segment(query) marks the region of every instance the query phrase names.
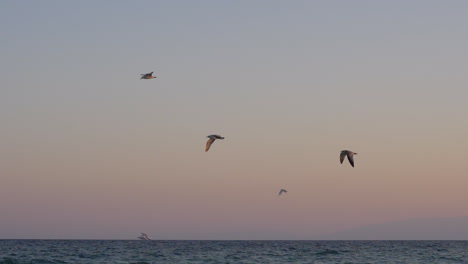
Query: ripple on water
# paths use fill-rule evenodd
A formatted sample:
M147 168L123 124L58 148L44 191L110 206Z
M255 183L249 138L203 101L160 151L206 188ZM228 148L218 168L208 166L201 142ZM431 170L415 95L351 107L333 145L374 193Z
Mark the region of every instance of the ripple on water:
M468 264L466 251L468 244L464 241L327 241L150 241L146 242L138 241L91 241L68 240L64 241L52 240L0 240L0 264L85 263L95 264L122 263L129 264L162 263L166 264L177 263L195 264L208 263L266 263L270 264L285 263L339 263L358 264L367 263L371 264L410 263L414 264L431 263Z

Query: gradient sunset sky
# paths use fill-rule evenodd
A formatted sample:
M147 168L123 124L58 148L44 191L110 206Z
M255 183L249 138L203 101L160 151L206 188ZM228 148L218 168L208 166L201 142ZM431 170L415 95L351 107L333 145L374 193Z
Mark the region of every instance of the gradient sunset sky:
M0 87L0 238L73 238L134 239L142 231L157 239L314 239L325 234L362 226L416 218L462 217L468 215L468 1L108 1L26 1L6 0L0 2L0 30L1 34ZM339 154L344 148L357 152L355 169L346 162L340 165ZM227 138L217 142L205 153L206 135L219 134ZM140 80L140 74L153 71L158 78L154 80ZM278 198L279 188L286 188L289 192Z

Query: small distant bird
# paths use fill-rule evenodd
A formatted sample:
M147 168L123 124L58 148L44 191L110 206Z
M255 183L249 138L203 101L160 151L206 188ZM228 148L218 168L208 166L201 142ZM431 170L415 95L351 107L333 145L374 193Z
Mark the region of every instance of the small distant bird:
M354 167L354 161L353 156L359 154L348 150L342 150L340 156L340 162L342 165L345 156L347 156L347 158L352 167Z
M209 138L209 139L206 144L206 148L205 151L206 153L210 148L214 141L217 139L223 140L225 138L218 135L210 135L206 137Z
M149 72L151 73L141 74L141 76L140 80L143 79L152 79L156 78L156 76L152 76L153 72Z
M282 193L287 193L287 190L283 189L280 189L280 191L278 195L279 196L281 196Z
M138 237L138 239L143 240L151 240L147 234L145 233L141 233L141 236Z

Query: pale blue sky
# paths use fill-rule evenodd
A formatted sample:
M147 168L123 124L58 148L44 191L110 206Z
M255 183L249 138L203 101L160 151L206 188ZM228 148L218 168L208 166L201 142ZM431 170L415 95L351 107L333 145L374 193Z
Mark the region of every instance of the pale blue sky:
M0 6L1 57L0 136L0 201L0 212L11 212L0 224L0 238L132 238L142 232L165 238L279 239L308 238L349 228L413 218L462 216L467 214L467 164L463 155L468 147L468 92L466 88L468 65L468 3L462 1L20 1L1 1ZM288 210L290 217L272 220L278 208L267 197L272 193L275 200L278 188L289 188L290 202L282 201L282 210ZM348 148L359 153L354 170L338 163L339 150ZM217 132L227 139L215 143L209 153L204 153L205 136ZM157 80L139 80L139 74L154 71ZM145 216L138 220L124 214L126 210ZM226 218L216 218L218 210L225 210ZM253 214L252 219L236 219L247 213ZM234 186L239 189L244 198L238 199ZM114 218L124 219L114 225L108 223ZM76 229L70 230L69 223L73 219Z

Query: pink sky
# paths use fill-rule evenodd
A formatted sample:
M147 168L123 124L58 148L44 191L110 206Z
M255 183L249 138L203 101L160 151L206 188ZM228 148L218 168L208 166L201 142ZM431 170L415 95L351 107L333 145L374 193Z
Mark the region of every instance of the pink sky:
M389 3L279 2L271 6L254 3L150 3L155 9L142 10L126 2L112 4L84 2L76 3L0 3L0 15L5 39L11 40L2 47L5 55L1 61L0 136L0 238L88 238L133 239L142 232L159 239L314 239L324 234L355 227L415 218L459 217L468 215L468 163L466 159L468 139L466 72L468 68L465 3L427 3L416 5L401 1ZM339 154L344 148L357 152L355 168L339 162ZM226 136L225 140L215 142L209 152L204 152L206 136L214 133ZM154 71L157 79L139 81L139 74ZM288 193L278 198L279 188L287 189Z

